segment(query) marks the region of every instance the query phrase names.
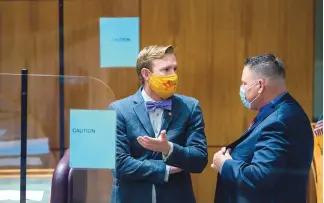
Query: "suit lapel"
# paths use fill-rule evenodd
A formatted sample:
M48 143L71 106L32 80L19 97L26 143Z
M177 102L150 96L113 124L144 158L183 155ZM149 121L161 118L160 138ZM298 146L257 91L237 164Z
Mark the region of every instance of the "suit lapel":
M162 122L160 131L165 130L167 131L172 121L172 115L171 111L167 110L164 110L162 118Z
M273 112L275 111L274 107L270 112L270 110L265 114L263 114L265 115L257 120L259 121L255 121L257 122L249 128L242 134L240 138L229 145L228 148L232 148L232 149L240 143L247 138L251 131L252 132L265 118Z
M150 120L149 115L146 109L145 105L144 100L141 94L142 89L141 87L135 95L133 95L133 100L135 104L135 105L133 108L134 111L146 131L148 136L153 137L155 137L155 134Z
M169 128L172 122L172 121L176 120L179 116L180 115L179 112L180 110L179 105L178 101L179 102L175 96L172 96L172 106L171 111L167 110L164 110L162 120L161 130L166 130L167 132Z
M141 123L150 137L155 137L155 134L152 125L150 121L149 115L146 109L144 99L143 99L141 91L142 91L142 86L137 92L137 93L133 95L133 100L135 104L134 108L133 108L135 113L139 119ZM171 111L167 110L163 110L161 129L159 130L164 130L168 131L169 128L173 120L177 119L180 115L180 107L178 99L174 96L172 96L172 106Z
M277 102L273 103L271 103L267 109L260 115L259 116L255 124L253 125L248 129L244 132L240 138L229 145L228 144L228 148L233 148L247 138L250 133L251 132L265 119L271 114L279 108L280 104L290 99L291 98L289 94L287 93L280 98Z
M144 102L142 103L138 103L134 108L134 110L141 123L148 134L148 136L153 137L155 137L154 131L153 130L152 125L150 121L149 116L146 110Z

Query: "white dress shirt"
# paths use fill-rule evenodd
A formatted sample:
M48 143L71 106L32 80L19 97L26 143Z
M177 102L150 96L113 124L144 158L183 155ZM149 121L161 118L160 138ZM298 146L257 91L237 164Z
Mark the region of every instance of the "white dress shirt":
M161 129L162 121L163 109L158 108L148 113L155 135L156 139L158 137ZM150 101L155 101L150 97L149 97L143 89L142 91L142 95L145 102ZM152 190L152 203L156 203L156 195L155 186L153 183ZM170 166L167 165L166 167L166 171L164 181L167 182L168 182L169 174L170 170ZM171 143L171 147L168 154L167 155L163 154L162 155L164 162L169 157L173 150L173 146Z

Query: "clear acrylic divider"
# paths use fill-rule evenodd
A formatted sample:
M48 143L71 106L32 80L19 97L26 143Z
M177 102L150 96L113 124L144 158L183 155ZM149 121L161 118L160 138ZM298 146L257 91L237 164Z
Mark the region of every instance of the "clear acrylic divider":
M96 78L84 76L67 76L32 74L28 74L27 113L27 159L26 163L27 171L26 194L27 202L34 201L48 203L50 200L52 183L54 188L56 180L52 176L60 159L60 130L64 125L64 140L65 156L72 156L72 152L69 147L74 144L83 153L89 153L82 162L88 162L95 143L86 144L75 139L70 144L70 119L75 119L72 125L77 125L79 117L71 118L70 112L74 110L82 110L94 112L107 112L109 104L115 100L114 94L107 84ZM20 158L21 152L20 148L21 144L21 115L22 111L21 106L22 74L14 74L0 73L0 178L0 192L7 192L5 196L9 200L14 200L19 203L20 191ZM76 168L70 169L70 174L66 177L68 182L67 188L71 202L96 203L106 203L111 202L111 195L113 182L112 169L102 168L99 169L94 166L89 168ZM108 120L104 120L108 117L100 116L97 118L88 119L92 125L103 125L106 121L108 126L115 127L114 119ZM101 152L97 151L96 161L101 160L107 161L104 157L114 158L116 154L106 154L107 150ZM108 134L101 132L107 128L103 128L98 133L105 134L105 136L110 136L110 140L115 139L116 130L110 130ZM61 121L60 110L60 104L64 110L64 117ZM111 143L107 143L107 147L112 146ZM87 119L81 119L83 123ZM62 189L56 187L56 191ZM113 153L114 149L110 151Z

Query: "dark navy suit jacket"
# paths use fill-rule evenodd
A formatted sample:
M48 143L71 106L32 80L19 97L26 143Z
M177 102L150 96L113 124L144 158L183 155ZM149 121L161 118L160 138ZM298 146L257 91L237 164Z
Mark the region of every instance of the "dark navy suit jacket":
M206 166L208 161L207 154L207 146L204 128L205 128L202 112L198 101L193 98L180 95L176 95L172 96L172 111L164 110L161 130L166 130L168 138L173 144L173 151L166 161L162 160L162 153L144 149L137 141L137 137L147 135L155 138L155 135L145 105L141 92L141 87L136 94L121 100L115 102L110 105L109 109L117 110L117 135L116 158L116 169L114 172L114 185L112 195L113 203L152 203L152 185L155 184L157 203L195 203L195 197L193 191L190 173L201 173ZM169 175L168 183L164 181L166 165L175 166L184 170L179 173Z
M284 93L265 106L259 113L253 126L249 129L237 140L228 146L232 151L231 155L233 159L225 161L218 179L214 202L217 203L306 203L306 190L310 166L312 161L314 142L313 134L310 122L302 107L298 103L289 93Z

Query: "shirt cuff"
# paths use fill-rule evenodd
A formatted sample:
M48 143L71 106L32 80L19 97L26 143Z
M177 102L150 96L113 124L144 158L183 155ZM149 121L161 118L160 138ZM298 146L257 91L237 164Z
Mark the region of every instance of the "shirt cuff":
M165 182L169 182L168 181L170 170L171 167L168 165L166 165L166 170L164 180Z
M168 154L166 154L162 153L162 156L164 161L167 161L168 157L170 156L173 151L173 144L171 141L170 144L171 146L169 151Z

